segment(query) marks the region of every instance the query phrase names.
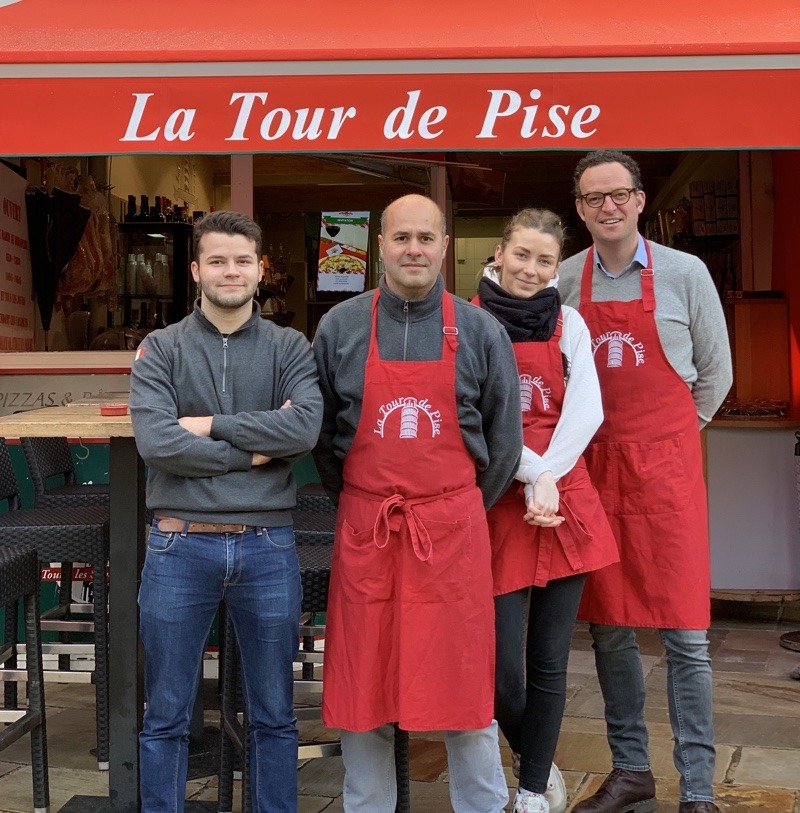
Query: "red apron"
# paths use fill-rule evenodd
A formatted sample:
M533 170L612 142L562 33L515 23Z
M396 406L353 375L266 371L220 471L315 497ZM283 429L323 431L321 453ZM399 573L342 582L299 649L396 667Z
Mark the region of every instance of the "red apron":
M654 279L650 249L647 243L648 268L641 270L642 299L630 301L591 302L594 267L594 248L588 252L582 275L580 311L589 328L602 392L605 420L585 454L591 477L599 492L620 547L621 562L589 575L578 617L601 624L684 629L707 629L710 623L710 562L706 495L697 412L689 388L668 361L660 342L655 319Z
M619 560L617 546L597 493L590 480L583 458L579 458L574 468L558 481L560 512L566 521L556 529L528 525L522 518L525 512L524 486L516 480L487 514L492 548L492 565L495 596L531 586L543 587L551 580L594 570ZM564 369L559 342L562 332L562 318L558 319L555 334L547 342L517 342L513 344L519 373L524 443L541 456L547 449L560 417L565 393Z
M476 485L474 461L464 445L457 416L456 373L457 334L452 296L443 293L443 352L440 361L381 361L376 337L379 291L375 292L372 309L372 322L360 422L344 463L344 488L340 497L327 615L323 715L325 725L363 732L394 721L411 731L479 729L489 725L493 717L494 665L494 624L489 536L481 493Z

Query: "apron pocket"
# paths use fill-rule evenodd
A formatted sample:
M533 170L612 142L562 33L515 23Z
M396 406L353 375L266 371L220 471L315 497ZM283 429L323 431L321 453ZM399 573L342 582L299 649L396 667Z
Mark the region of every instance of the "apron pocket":
M373 527L357 532L345 518L341 524L336 540L338 573L345 601L357 604L370 604L389 600L393 593L393 575L395 570L391 562L391 543L382 549L375 545Z
M610 515L626 515L674 513L686 510L689 502L689 488L684 461L683 435L651 443L592 443L585 453L593 481L600 495L603 506Z
M414 603L443 603L459 601L465 597L472 575L472 536L470 518L466 518L451 522L423 520L432 544L430 555L426 561L421 561L414 552L409 539L405 539L404 549L402 598L406 601Z

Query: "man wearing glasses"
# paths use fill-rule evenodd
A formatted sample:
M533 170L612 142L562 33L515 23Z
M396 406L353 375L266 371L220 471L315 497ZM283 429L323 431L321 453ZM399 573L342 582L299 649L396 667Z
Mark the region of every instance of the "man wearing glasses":
M698 257L643 240L637 223L646 203L639 166L629 155L607 150L590 153L578 163L573 177L577 211L593 238L593 247L561 263L559 288L564 303L579 309L590 330L606 418L586 453L586 462L617 537L621 561L588 576L579 617L590 622L598 676L602 691L613 770L596 793L573 808L574 813L650 813L657 809L644 715L645 698L644 679L634 627L657 628L666 651L669 711L674 737L674 762L681 775L679 813L719 813L712 787L715 757L712 717L712 677L706 630L710 623L710 572L706 498L699 430L711 419L732 384L730 353L722 307L708 270Z

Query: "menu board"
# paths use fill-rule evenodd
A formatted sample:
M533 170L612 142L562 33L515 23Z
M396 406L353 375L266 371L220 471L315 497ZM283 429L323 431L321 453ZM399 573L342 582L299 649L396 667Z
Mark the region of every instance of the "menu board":
M32 282L27 220L25 201L26 180L5 165L0 165L0 352L17 351L32 351L34 347L34 330L35 316L32 295Z
M317 291L361 292L365 290L366 277L368 265L369 211L352 212L323 212L321 220L317 281Z

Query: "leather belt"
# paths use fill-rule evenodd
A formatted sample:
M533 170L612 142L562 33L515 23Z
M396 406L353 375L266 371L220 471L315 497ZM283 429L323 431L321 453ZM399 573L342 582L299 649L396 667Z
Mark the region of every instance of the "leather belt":
M243 533L252 529L256 526L240 524L232 524L185 521L177 518L156 516L157 528L164 533Z

